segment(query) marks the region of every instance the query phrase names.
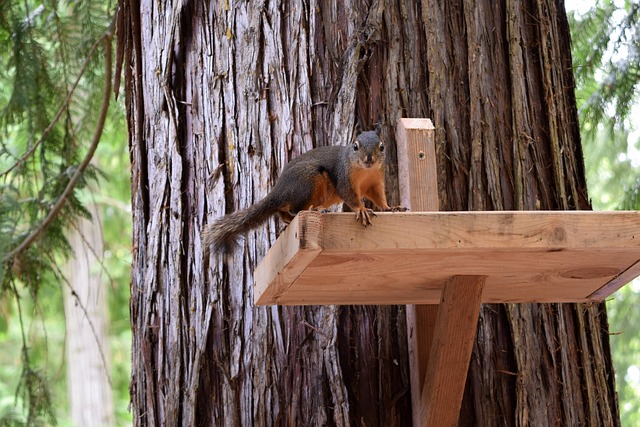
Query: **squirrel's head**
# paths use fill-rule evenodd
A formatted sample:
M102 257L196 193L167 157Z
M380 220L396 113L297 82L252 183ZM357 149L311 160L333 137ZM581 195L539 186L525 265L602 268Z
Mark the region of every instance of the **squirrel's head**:
M384 162L384 145L380 138L380 127L379 125L375 131L367 131L359 133L356 137L352 147L351 158L355 160L361 168L378 168L382 166Z

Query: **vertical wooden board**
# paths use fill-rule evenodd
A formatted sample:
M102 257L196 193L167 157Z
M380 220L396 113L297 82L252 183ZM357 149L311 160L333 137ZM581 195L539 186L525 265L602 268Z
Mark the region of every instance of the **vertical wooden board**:
M426 376L429 353L433 340L433 335L438 313L438 305L406 305L407 332L409 345L409 354L413 416L413 425L417 427L421 425L421 394Z
M401 203L415 212L438 211L439 207L437 179L437 169L435 153L435 130L430 119L414 119L400 118L397 123L396 134Z
M483 290L486 276L455 276L445 284L436 322L425 381L421 396L421 412L418 418L414 413L414 419L419 418L419 425L424 426L453 427L457 426L473 344L475 337Z
M435 152L435 129L430 119L399 118L396 128L396 134L400 195L402 205L414 211L439 211L437 176L437 166ZM406 312L408 333L412 400L414 426L418 426L420 409L420 396L424 381L433 334L434 325L438 310L437 305L407 305Z

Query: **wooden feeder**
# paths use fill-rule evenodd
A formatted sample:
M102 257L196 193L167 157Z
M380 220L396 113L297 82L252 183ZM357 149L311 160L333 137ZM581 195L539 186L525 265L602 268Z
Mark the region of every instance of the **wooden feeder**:
M411 371L411 384L415 426L456 426L458 419L481 303L574 302L600 301L640 274L640 212L546 211L488 212L438 212L437 189L433 127L429 119L400 119L397 128L398 157L403 203L413 211L405 213L378 213L371 227L365 228L355 221L353 213L300 212L266 254L254 273L256 305L408 304L407 315Z

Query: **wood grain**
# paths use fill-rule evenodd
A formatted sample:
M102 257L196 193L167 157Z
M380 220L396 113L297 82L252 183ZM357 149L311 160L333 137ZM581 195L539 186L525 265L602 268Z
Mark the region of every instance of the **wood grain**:
M435 129L430 119L399 118L396 127L396 140L398 155L398 177L401 204L414 212L439 211L438 182L435 143ZM409 304L406 308L407 333L409 352L411 392L413 414L419 414L421 410L421 402L420 397L424 382L438 309L438 305L417 305ZM420 420L419 416L413 416L413 426L418 427Z
M439 308L424 386L421 396L421 410L419 418L421 426L457 427L469 362L475 337L485 277L479 276L455 276L444 285L441 302Z
M366 229L355 223L351 214L333 213L324 214L312 213L314 223L307 223L308 212L299 213L298 240L307 242L305 251L314 246L319 251L299 275L282 274L270 285L263 279L269 275L256 274L256 290L265 289L258 301L263 304L438 304L444 284L454 275L476 275L487 276L482 302L579 302L605 299L621 277L627 280L640 273L637 264L640 259L640 212L598 212L582 211L560 212L520 211L516 212L486 212L380 213ZM279 258L269 256L269 265L285 265L272 260ZM316 236L317 246L312 245L312 236ZM277 292L270 290L270 286L276 286ZM266 295L277 295L277 299L270 298Z
M373 221L373 226L365 228L354 223L352 215L341 213L330 213L323 216L323 247L325 251L401 249L491 248L517 249L522 248L557 249L640 248L640 212L544 211L475 211L471 212L427 212L379 213ZM309 213L303 212L306 218Z
M278 301L281 295L285 294L289 288L306 268L321 252L322 244L320 213L311 210L301 225L300 217L295 217L268 252L254 272L254 278L256 285L254 289L254 297L257 305L264 301Z
M611 295L623 286L627 284L640 275L640 260L619 274L605 285L594 292L588 299L592 300L602 301L606 298Z
M400 118L396 127L396 139L398 155L398 170L401 204L409 208L414 212L439 211L437 176L437 168L435 154L435 130L430 119L420 119Z
M436 321L438 313L438 305L431 304L427 305L423 304L419 305L409 304L406 308L407 334L409 351L411 394L413 415L413 423L414 427L420 426L421 418L417 415L421 413L421 392L423 388L425 380L429 358L429 354L432 344Z

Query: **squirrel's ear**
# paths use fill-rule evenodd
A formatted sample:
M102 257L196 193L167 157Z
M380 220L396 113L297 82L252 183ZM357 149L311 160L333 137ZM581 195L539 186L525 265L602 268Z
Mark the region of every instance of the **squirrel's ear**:
M380 122L378 122L376 126L375 132L379 137L381 133L381 128L382 126Z
M361 132L361 127L359 123L356 123L355 126L355 132L356 136L360 134Z

